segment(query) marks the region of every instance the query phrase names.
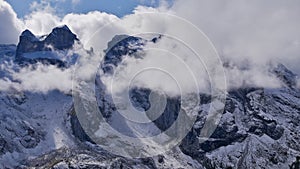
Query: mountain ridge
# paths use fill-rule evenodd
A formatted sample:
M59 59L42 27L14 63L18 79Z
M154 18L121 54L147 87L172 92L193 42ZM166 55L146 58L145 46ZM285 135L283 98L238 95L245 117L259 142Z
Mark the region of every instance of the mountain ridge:
M191 130L179 146L164 154L153 157L138 159L132 159L117 156L104 150L99 146L88 140L78 121L71 96L65 94L55 90L46 94L36 93L28 91L0 91L0 168L51 168L55 169L62 168L145 168L214 168L289 168L300 155L300 91L295 86L296 75L283 65L279 65L273 69L275 74L284 84L279 88L271 89L267 88L249 87L228 90L225 107L221 120L215 131L209 139L202 143L199 137L208 112L208 108L212 101L211 96L200 95L204 99L200 105L200 109L197 113L197 119ZM24 57L24 53L32 53L41 51L50 51L71 50L73 45L78 39L67 27L54 28L51 35L39 39L29 31L24 31L20 38L19 47L2 45L0 51L3 56L0 61L13 59L13 54L18 55L17 60ZM116 66L122 61L123 54L131 53L133 57L137 51L142 50L140 43L130 52L131 48L125 49L129 42L124 41L119 44L114 44L104 62ZM107 120L114 120L112 114L116 113L115 105L105 91L106 86L98 81L97 90L97 99L100 109L104 111ZM156 121L158 128L165 129L176 119L176 112L179 111L178 100L169 100L166 111L160 121ZM130 94L134 106L145 109L149 108L149 89L134 89ZM59 45L53 48L44 47L49 42ZM37 47L30 46L33 44L43 44ZM71 42L64 45L59 44L65 41ZM131 36L130 40L140 40ZM5 72L7 70L0 70L0 74ZM66 33L67 38L61 38ZM108 60L112 58L118 61ZM123 45L123 48L118 47Z

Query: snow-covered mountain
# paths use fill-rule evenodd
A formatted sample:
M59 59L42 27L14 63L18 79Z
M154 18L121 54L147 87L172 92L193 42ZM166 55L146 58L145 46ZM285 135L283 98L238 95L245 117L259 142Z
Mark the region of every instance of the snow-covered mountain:
M65 24L64 26L55 28L52 31L49 35L45 35L40 37L36 37L33 33L28 30L23 31L19 39L19 43L17 46L15 59L19 64L23 63L32 63L41 62L45 63L56 64L60 66L65 66L70 63L74 63L77 57L68 51L71 49L75 43L79 41L75 34L72 33L68 27Z
M282 87L275 89L248 87L233 89L227 92L226 103L220 123L210 138L202 143L199 137L207 115L208 108L212 101L212 96L200 92L201 100L197 114L197 120L189 133L183 140L180 145L165 153L154 157L135 159L118 156L106 151L100 146L95 144L83 130L78 120L74 109L72 97L68 94L55 90L44 93L39 93L28 91L21 91L13 89L0 92L0 168L51 168L55 169L70 168L194 168L279 168L291 168L299 164L300 150L300 91L296 86L296 80L297 76L283 65L280 64L271 71L282 82ZM19 45L0 45L0 63L12 62L17 66L26 66L40 62L44 64L56 65L61 68L74 63L78 55L70 52L75 44L79 41L67 26L54 28L49 35L37 37L28 30L21 33ZM123 35L118 35L110 42L101 66L104 73L112 73L114 67L118 66L126 56L140 58L139 52L146 41L141 38ZM97 100L100 109L111 126L118 130L127 131L126 126L117 126L125 123L126 119L120 117L112 100L105 90L106 86L98 80L97 85ZM166 108L161 116L145 129L141 130L145 136L167 128L175 121L180 110L180 100L176 98L167 98ZM150 108L149 99L150 89L144 88L135 88L130 91L131 102L137 108L146 110ZM0 78L9 78L5 69L0 69ZM149 42L156 43L159 38L154 38Z

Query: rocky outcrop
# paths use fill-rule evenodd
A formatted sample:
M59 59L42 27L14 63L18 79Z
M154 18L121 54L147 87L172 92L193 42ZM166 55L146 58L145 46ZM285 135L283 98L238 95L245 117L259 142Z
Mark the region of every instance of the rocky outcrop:
M297 75L295 74L287 68L282 64L278 64L274 69L273 71L278 78L286 85L289 87L295 87L296 85L296 79Z
M23 56L27 53L39 52L44 51L55 51L71 49L76 41L79 41L75 34L72 33L69 28L65 25L61 27L54 28L50 34L46 36L46 35L39 38L34 35L33 33L28 30L23 31L19 39L19 42L17 46L15 60L18 62L22 63L26 62L33 63L39 62L51 64L57 64L63 66L64 62L56 58L47 58L42 55L46 55L44 54L40 54L41 56L40 57L30 58L26 58Z
M117 35L108 43L108 47L105 51L105 56L102 63L102 68L105 73L111 73L113 72L113 68L118 66L118 64L122 61L124 56L129 55L127 56L137 57L141 57L141 55L136 55L135 56L136 52L141 51L143 46L146 42L146 41L141 38L125 35Z
M220 121L215 131L205 142L201 142L199 137L208 113L206 108L211 104L213 96L206 94L199 94L201 98L200 106L195 124L179 146L175 147L176 151L145 159L130 159L117 156L105 151L99 146L95 145L82 128L75 112L70 110L72 99L58 91L54 91L46 95L40 94L18 92L14 94L0 93L0 130L0 168L10 167L15 168L17 164L21 168L155 168L180 168L180 165L167 165L175 161L193 166L192 163L196 163L208 169L213 168L286 168L299 166L300 146L300 91L295 87L296 75L282 65L278 65L273 72L283 83L283 87L274 89L258 88L245 88L233 89L227 93L226 104ZM67 27L54 28L52 33L43 39L35 37L30 31L24 31L17 49L18 57L22 58L24 53L29 53L39 51L63 50L71 48L76 38ZM116 36L109 45L101 67L105 73L111 73L111 69L105 66L118 66L122 61L123 57L142 57L142 48L144 41L139 38L127 36ZM113 113L117 113L117 109L111 97L106 91L106 86L97 77L96 94L99 108L109 124L117 117L117 121L113 124L116 130L124 126L129 128L120 116L112 116ZM180 98L168 98L163 114L153 121L156 129L164 131L172 125L177 118L181 102ZM133 106L138 109L147 111L152 106L149 100L150 92L156 92L146 88L132 88L129 95ZM8 47L0 46L1 48L10 50L4 51L4 55L10 55L13 46ZM119 43L112 43L121 39L125 39ZM159 38L151 40L154 44ZM174 154L172 160L169 154ZM68 109L64 108L67 104Z
M98 169L106 168L113 169L128 169L136 167L136 168L147 169L151 168L155 169L156 165L148 159L140 160L129 159L121 157L113 156L106 152L96 148L88 147L72 149L59 149L48 153L48 154L32 160L24 161L22 165L18 166L19 169L38 168L42 168L49 169L47 168L56 169Z
M75 41L78 41L78 39L75 34L73 34L69 28L65 25L61 27L57 27L53 29L51 33L47 36L43 42L44 42L45 46L51 45L54 49L55 50L61 50L73 48L72 47Z
M230 92L227 97L226 104L223 115L218 126L212 135L207 141L200 143L198 137L203 126L195 125L192 130L183 141L180 147L182 151L198 161L207 168L259 168L263 166L267 168L287 168L291 164L291 160L300 154L299 147L300 149L299 138L294 135L300 135L299 130L299 125L292 122L294 118L299 118L298 105L293 104L296 102L299 103L300 99L299 94L299 90L290 88L274 89L253 89L238 89ZM201 113L196 123L204 124L205 118L201 118Z

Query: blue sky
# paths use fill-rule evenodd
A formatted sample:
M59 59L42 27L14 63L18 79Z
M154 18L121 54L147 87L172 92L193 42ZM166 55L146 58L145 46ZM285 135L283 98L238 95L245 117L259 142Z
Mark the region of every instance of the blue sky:
M53 7L57 10L58 14L62 15L73 12L74 13L86 13L90 11L98 10L104 12L110 13L118 16L121 17L132 12L132 11L137 5L154 6L152 7L158 6L159 2L158 1L160 0L76 0L79 2L77 3L72 3L72 0L45 0ZM13 8L19 17L21 18L30 13L31 11L31 7L30 9L31 4L35 1L37 2L41 2L43 0L22 0L20 3L20 0L5 0L9 3L10 3Z

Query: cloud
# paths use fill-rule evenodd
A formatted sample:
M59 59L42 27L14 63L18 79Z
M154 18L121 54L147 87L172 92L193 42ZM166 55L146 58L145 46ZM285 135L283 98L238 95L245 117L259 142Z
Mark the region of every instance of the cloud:
M76 5L80 3L80 0L72 0L72 5Z
M78 36L83 44L87 43L94 33L103 26L113 21L118 19L116 16L96 11L85 14L67 14L66 16L60 17L55 14L55 9L51 7L47 1L41 1L41 3L37 3L35 2L31 4L31 8L33 11L22 19L17 18L16 14L8 3L1 0L0 17L2 24L0 26L1 33L0 38L1 43L18 43L18 38L22 30L28 29L37 35L42 35L49 34L53 28L65 24ZM19 69L17 65L14 67L1 62L2 71L9 72L5 78L0 79L1 90L3 91L12 89L46 93L46 92L57 89L63 92L68 92L72 86L72 72L75 66L65 69L61 69L51 65L44 65L40 64L33 67L32 66ZM77 53L81 55L80 63L77 64L80 78L85 79L90 77L95 69L91 69L91 64L83 64L89 61L85 57L88 55L82 46L74 46L73 52ZM98 64L99 62L96 57L91 57L89 62Z
M15 43L21 31L26 28L39 35L48 34L52 28L64 24L68 25L73 32L78 36L87 49L92 46L97 52L101 52L107 47L107 43L115 34L135 34L152 30L157 33L166 34L178 34L179 39L185 39L188 45L193 44L199 44L191 47L203 53L205 49L196 33L188 29L182 30L179 22L171 22L162 17L152 17L143 13L173 14L183 18L190 22L202 30L214 44L221 59L226 66L224 67L229 87L253 86L266 87L279 87L280 83L276 77L269 72L276 63L283 63L295 72L300 75L299 61L300 49L300 25L298 21L300 14L300 2L291 0L285 1L275 0L263 1L229 0L224 2L203 0L175 0L171 7L166 1L161 1L160 6L156 8L141 6L137 7L132 14L119 18L113 15L98 11L94 11L83 14L77 14L71 13L64 16L57 16L55 10L45 1L31 4L33 12L19 20L15 13L7 2L1 1L0 20L7 24L0 24L0 32L9 32L0 35L0 43ZM161 54L151 51L147 51L143 60L126 59L118 69L123 70L115 80L119 80L119 87L122 88L122 83L128 81L137 71L152 66L156 66L173 73L177 80L181 82L184 89L188 92L191 87L189 83L193 79L188 76L184 64L170 54ZM191 54L182 48L173 41L162 37L162 41L153 46L144 46L160 49L164 49L178 56L187 64L189 69L194 70L200 90L209 89L207 69L213 70L217 62L216 59L205 58L206 67L200 63L196 62L194 57L184 57ZM162 88L169 92L177 90L175 86L170 85L172 80L164 77L160 74L155 73L138 79L140 84L155 88ZM108 85L113 77L103 77ZM33 75L24 71L27 76ZM160 83L163 78L165 83ZM217 78L218 74L213 74ZM29 89L28 84L24 83ZM124 79L125 75L129 76Z
M19 83L19 89L21 86L21 90L31 91L36 92L42 92L47 93L47 92L52 90L57 89L61 91L66 92L70 91L72 86L71 69L67 69L63 70L51 65L45 65L39 64L34 70L32 67L28 67L21 69L19 73L14 73L13 76L14 80L20 81L22 83Z
M61 23L61 24L65 24L69 26L71 30L75 33L84 44L89 42L88 41L93 38L93 34L104 26L113 22L117 21L119 18L114 15L108 14L104 12L94 11L90 12L86 13L88 14L68 14L62 18Z
M18 37L21 31L20 22L17 18L17 16L13 9L12 8L6 1L2 0L0 0L0 22L1 20L0 29L0 33L1 31L0 38L0 44L7 44L11 43L13 44L18 42Z
M114 71L114 75L106 75L102 74L102 81L113 90L108 91L114 94L117 94L128 89L129 86L146 87L155 90L161 91L170 96L175 96L183 94L187 94L197 92L209 92L210 87L209 78L207 72L208 69L193 51L185 44L172 38L172 37L163 36L155 43L149 42L144 45L144 51L140 53L141 58L137 59L131 56L126 56L122 62ZM140 37L147 38L147 34L139 34ZM153 35L149 37L156 36Z
M221 2L213 0L212 1L202 0L176 0L170 8L168 3L161 3L161 6L157 8L152 8L140 6L135 9L135 15L143 13L154 12L160 12L174 14L189 21L204 32L216 47L221 59L225 65L232 65L229 67L224 67L229 88L245 86L268 87L272 88L280 86L280 82L271 72L274 66L279 63L283 63L295 73L300 74L299 62L300 54L300 22L297 21L300 14L300 2L296 1L282 1L278 0L272 1L261 1L257 0L251 1L242 0L240 1L232 0ZM169 23L160 22L161 18L139 18L135 17L130 21L131 15L124 18L126 24L133 24L132 28L147 30L148 27L157 26L151 30L163 31L167 34L173 31L175 32L178 27L178 23ZM178 34L182 33L185 37L193 33L189 30L178 32ZM196 43L201 41L195 36L188 39L192 42ZM208 64L207 67L214 66L214 64Z
M99 62L99 58L89 53L79 44L75 44L73 50L68 54L72 57L75 53L81 55L80 59L77 64L64 68L60 68L55 65L49 65L38 63L33 65L25 66L20 66L11 62L5 62L0 65L0 74L5 73L4 77L0 79L0 87L1 91L8 91L13 90L22 91L26 91L42 93L46 93L53 90L58 90L65 93L69 93L71 91L75 81L73 81L75 69L77 77L83 80L87 80L91 78L94 74Z
M23 68L18 72L13 72L12 76L13 80L12 80L8 78L0 79L0 80L1 91L18 90L16 91L26 91L46 93L49 91L54 90L59 90L66 93L70 91L72 86L71 74L70 69L63 70L58 68L55 66L48 66L40 64L35 67L36 68L30 67Z
M300 14L300 1L286 1L274 0L261 1L257 0L251 1L242 0L240 1L232 0L219 2L215 0L210 1L204 0L176 0L170 10L182 17L190 21L206 33L216 47L224 62L231 62L239 66L247 64L251 66L251 69L256 69L260 70L264 68L268 70L270 63L283 63L299 74L300 70L298 67L300 54L300 22L298 22Z
M65 24L68 25L73 32L78 35L83 44L90 39L95 32L103 26L118 19L115 15L104 13L106 12L95 11L89 12L85 14L76 14L70 13L66 15L61 17L56 14L56 9L51 6L49 1L45 0L38 2L34 1L30 6L32 12L24 17L24 19L17 18L17 16L10 5L6 1L0 0L0 18L1 20L0 31L6 33L1 33L0 38L0 43L17 43L19 36L22 30L28 29L32 31L35 35L42 35L49 34L54 27L60 26Z
M114 15L103 12L97 11L92 11L85 14L78 14L70 13L66 15L61 17L57 16L54 9L47 3L39 4L35 11L26 16L23 22L25 28L31 30L34 34L41 35L49 34L53 28L59 26L64 25L68 25L72 32L76 34L82 43L85 44L92 38L93 34L104 26L119 19L119 18Z
M46 12L53 13L55 12L55 8L50 5L50 2L54 0L42 0L38 2L37 1L33 1L30 5L30 10L33 11L42 11Z
M33 32L38 35L48 34L52 28L58 26L60 23L60 18L53 13L55 13L55 9L51 7L49 3L45 1L38 3L34 1L30 6L32 12L24 17L24 19L17 18L17 16L15 12L12 8L6 1L0 0L0 18L1 22L0 29L1 33L0 38L0 44L11 43L15 44L19 42L18 41L19 36L24 29L29 29Z
M28 29L32 31L35 35L42 35L49 34L53 28L59 26L57 25L61 25L60 22L60 18L56 16L51 13L42 11L36 11L32 13L26 16L25 15L24 24L24 29Z

